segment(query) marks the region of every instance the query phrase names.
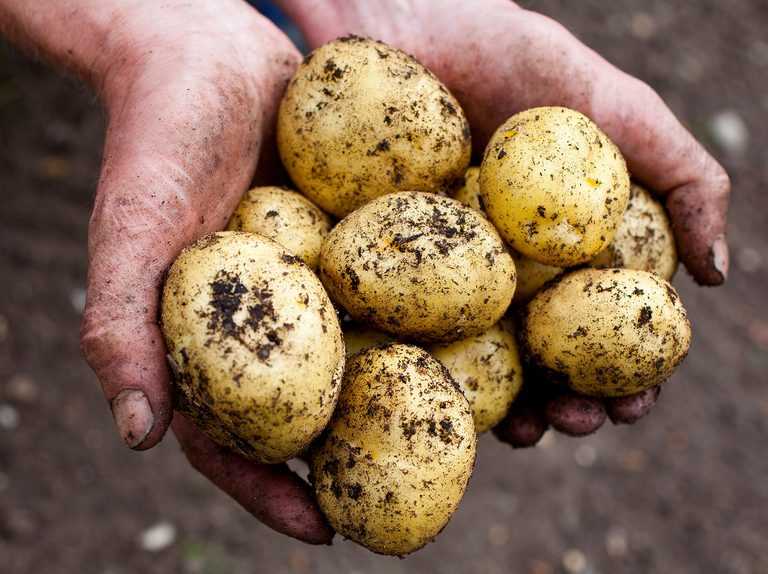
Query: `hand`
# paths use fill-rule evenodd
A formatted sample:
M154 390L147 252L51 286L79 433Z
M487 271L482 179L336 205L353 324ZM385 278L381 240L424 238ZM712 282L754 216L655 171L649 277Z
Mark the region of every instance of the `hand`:
M180 250L200 235L223 228L241 196L251 182L259 156L274 127L277 106L285 86L301 57L284 35L241 0L154 2L123 2L115 0L42 0L33 4L0 0L0 30L61 66L85 77L98 92L109 116L102 169L89 228L89 267L87 301L82 329L82 349L98 376L124 442L133 449L147 449L158 443L171 423L173 408L165 346L157 321L163 274ZM271 528L311 543L330 543L333 533L317 508L309 486L284 465L268 466L248 462L216 446L178 413L172 427L191 464Z
M295 19L313 47L345 34L354 33L379 39L412 53L446 84L463 105L471 124L476 151L481 151L497 126L518 111L542 105L560 105L576 109L591 117L621 148L633 176L666 199L681 259L696 281L703 285L718 285L727 278L728 256L725 232L730 181L724 170L689 133L648 85L616 69L551 19L523 9L506 0L463 1L459 0L436 0L432 2L377 0L358 2L351 0L282 0L283 8ZM620 400L602 401L551 390L520 399L498 433L514 444L535 443L549 424L570 435L593 433L609 415L614 422L631 423L647 413L658 396L658 389Z

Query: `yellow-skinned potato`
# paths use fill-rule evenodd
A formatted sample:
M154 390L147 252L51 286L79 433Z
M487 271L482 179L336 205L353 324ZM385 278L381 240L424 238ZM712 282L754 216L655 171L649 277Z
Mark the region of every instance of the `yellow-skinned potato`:
M459 504L473 468L476 449L475 431L469 405L444 366L419 347L394 344L368 349L351 358L347 365L338 406L327 431L311 454L311 468L318 504L333 528L339 533L378 553L401 556L417 550L432 540L444 527Z
M471 167L466 170L464 177L464 183L453 192L452 197L467 206L482 212L485 214L482 198L480 194L479 181L480 167Z
M393 342L393 338L389 334L361 325L357 323L353 323L342 327L347 357L349 357L359 352L375 346Z
M563 272L563 268L540 263L513 251L512 255L515 262L517 274L517 285L513 300L513 304L518 305L528 302L545 284L558 276Z
M654 273L666 280L671 280L676 270L678 262L675 242L669 218L662 204L647 191L638 185L632 184L629 202L621 223L611 244L594 258L588 265L599 268L608 268L612 267L642 270Z
M664 382L687 354L691 338L691 329L686 312L675 290L667 281L645 271L617 269L588 269L571 272L535 296L527 307L522 337L529 357L554 382L562 382L576 391L587 395L611 397L632 395Z
M312 269L316 269L322 243L332 227L332 222L329 216L305 197L298 193L284 188L267 186L253 188L245 194L232 216L228 226L229 230L256 233L275 241L300 258Z
M435 76L409 55L377 41L350 36L328 43L312 52L299 67L296 74L289 84L279 110L277 136L280 155L291 178L302 192L329 213L342 217L376 197L397 191L410 190L435 192L447 189L462 175L469 162L471 147L469 126L460 105Z
M484 331L500 319L508 307L515 289L515 271L513 261L491 223L479 213L450 198L427 193L401 192L376 199L349 215L335 227L323 245L319 274L333 300L342 305L354 319L400 337L422 341L451 341Z
M498 128L487 146L481 166L480 188L486 213L510 246L527 257L552 266L568 267L588 261L610 243L619 225L629 197L629 178L625 162L619 150L587 116L566 108L549 107L532 109L514 115Z
M252 233L224 232L206 236L182 251L170 269L162 295L162 326L177 389L180 409L217 442L252 460L268 463L283 462L297 455L316 437L329 421L337 399L345 358L342 334L332 305L316 276L294 256L272 241Z
M426 350L444 364L468 400L472 411L476 432L482 433L496 426L504 417L522 385L522 369L516 341L512 331L512 325L503 320L481 334L447 344L432 345Z

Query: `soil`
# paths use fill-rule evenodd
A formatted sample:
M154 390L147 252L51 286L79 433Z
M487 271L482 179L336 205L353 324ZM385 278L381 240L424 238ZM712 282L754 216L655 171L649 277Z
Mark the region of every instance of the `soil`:
M634 427L604 427L596 436L576 440L548 432L539 448L517 452L487 436L481 440L476 471L459 512L436 542L405 560L383 558L339 539L332 547L308 547L264 528L187 465L172 437L146 454L130 452L120 444L96 380L79 355L78 330L86 270L86 231L92 194L97 181L105 120L90 93L0 44L0 496L0 569L6 573L286 573L589 573L768 573L768 306L768 195L767 131L768 93L768 5L762 0L639 1L543 0L523 3L555 17L616 64L652 84L697 136L710 146L732 175L735 190L731 214L732 274L726 287L698 289L682 271L675 280L692 318L695 340L687 361L666 386L657 409ZM168 523L175 531L171 544L153 553L141 547L141 534L157 523ZM732 129L734 114L742 119L750 142L742 149Z

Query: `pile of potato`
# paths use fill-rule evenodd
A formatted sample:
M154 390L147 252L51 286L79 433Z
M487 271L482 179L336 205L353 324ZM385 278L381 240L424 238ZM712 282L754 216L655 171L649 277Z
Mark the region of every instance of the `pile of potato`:
M279 463L300 455L308 458L318 503L334 530L376 552L401 556L421 548L441 531L460 502L474 465L477 434L493 428L504 418L524 384L557 384L597 398L628 396L665 381L685 356L692 336L685 310L669 281L678 266L674 243L665 209L646 191L630 182L624 159L615 145L583 114L564 108L537 108L516 114L499 127L487 146L480 167L470 167L470 129L460 105L434 75L409 56L380 42L347 36L310 53L288 86L278 115L278 144L282 161L298 191L275 187L254 188L245 195L226 231L206 236L184 250L170 269L164 289L161 320L177 391L178 407L215 441L259 463ZM524 383L524 368L537 376Z

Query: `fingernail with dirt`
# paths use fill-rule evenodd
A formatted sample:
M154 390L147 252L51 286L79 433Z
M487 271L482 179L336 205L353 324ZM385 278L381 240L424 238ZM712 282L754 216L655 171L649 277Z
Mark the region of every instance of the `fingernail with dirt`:
M718 272L722 275L723 279L726 279L728 274L729 260L729 256L728 247L724 236L720 235L714 240L712 247L712 255L713 265Z
M129 389L121 392L112 400L111 406L113 414L120 436L129 448L136 448L142 443L152 429L154 422L154 417L148 399L142 391Z

